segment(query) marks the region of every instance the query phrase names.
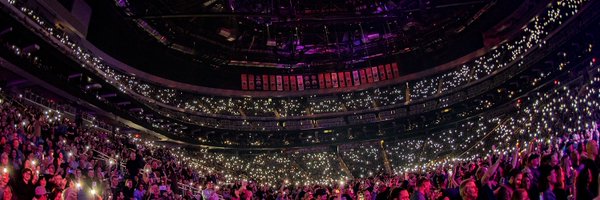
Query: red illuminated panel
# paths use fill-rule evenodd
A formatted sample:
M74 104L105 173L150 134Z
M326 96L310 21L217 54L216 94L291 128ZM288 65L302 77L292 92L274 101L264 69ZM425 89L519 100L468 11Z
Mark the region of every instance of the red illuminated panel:
M303 91L305 89L304 84L303 76L299 75L297 77L298 86L298 90Z
M392 70L395 78L396 76L396 78L400 77L399 71L397 63L392 63L391 66L392 64Z
M248 89L251 90L255 90L255 82L254 75L248 75Z
M335 73L331 73L332 85L333 88L337 88L338 86L338 80L337 73L333 72Z
M325 81L324 74L319 74L318 76L319 88L325 88Z
M361 69L360 72L360 81L361 79L360 83L364 84L367 83L367 76L366 71L365 69Z
M344 72L338 72L339 86L342 87L346 87L345 79L344 76Z
M372 83L374 79L373 76L372 70L371 68L367 68L366 70L367 80L368 83Z
M353 86L352 85L352 79L351 72L347 71L349 72L344 72L345 76L346 85L349 87Z
M356 86L360 85L360 79L359 72L356 70L352 72L354 82L354 86Z
M378 65L378 69L380 80L386 80L386 76L385 69L384 65L380 65L379 67Z
M242 90L248 90L247 75L245 74L241 74L241 84Z
M276 77L275 75L270 75L269 79L270 81L270 89L271 91L275 91L277 90L277 86Z
M290 76L283 76L283 90L288 91L290 90L289 77Z
M267 91L268 89L269 91L269 76L267 75L262 75L263 79L263 90Z
M325 80L325 84L326 88L331 88L332 86L331 75L330 77L329 73L325 73L327 74L324 74Z
M378 82L380 80L379 77L378 68L376 67L371 67L373 75L374 82Z
M282 81L283 83L282 77L281 75L277 75L276 77L277 83L277 91L283 91L283 86Z
M291 89L292 91L296 91L297 89L297 85L296 76L290 76L290 81Z

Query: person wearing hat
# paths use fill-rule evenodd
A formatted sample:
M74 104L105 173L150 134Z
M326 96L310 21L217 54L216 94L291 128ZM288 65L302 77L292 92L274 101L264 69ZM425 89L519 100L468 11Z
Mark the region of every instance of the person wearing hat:
M37 186L35 189L35 195L33 199L34 200L47 200L47 197L48 193L45 188L46 187L41 186Z
M208 199L215 194L214 187L213 189L214 185L212 182L213 181L208 181L205 186L206 190L205 188L202 192L202 195L203 199Z

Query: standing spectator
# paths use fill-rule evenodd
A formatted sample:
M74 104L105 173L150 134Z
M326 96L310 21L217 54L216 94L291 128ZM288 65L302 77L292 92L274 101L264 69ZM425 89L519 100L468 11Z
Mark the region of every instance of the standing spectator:
M35 184L34 186L32 175L33 177L33 174L31 170L27 168L25 168L22 173L21 177L14 183L13 187L15 190L15 192L17 199L32 199L34 196Z
M598 159L598 145L596 141L594 140L588 140L586 144L585 145L585 154L581 157L583 157L581 163L581 164L585 165L585 167L589 169L591 174L592 174L591 179L589 185L589 189L593 196L598 196L598 176L597 176L600 172L599 168L600 166L600 159Z
M411 194L410 200L427 200L426 195L430 192L431 186L430 180L424 177L422 178L420 178L417 182L415 190L412 195Z
M314 196L316 200L327 200L328 196L327 198L327 193L325 189L320 188L318 189L317 189L314 195Z
M135 191L134 190L134 194L133 196L135 200L142 200L144 198L146 191L144 190L144 186L143 184L139 184Z
M539 168L540 164L540 157L539 155L534 153L530 155L527 161L527 166L526 170L530 176L530 178L529 176L531 182L527 192L530 194L539 194L538 186L539 182L540 172L538 168ZM539 200L539 195L530 195L531 200Z
M540 167L540 173L541 175L539 181L540 190L542 193L541 195L543 200L555 200L557 199L555 194L554 193L554 187L557 181L556 172L555 168L552 167L548 165L543 165L545 166Z
M518 189L514 191L513 195L512 200L529 200L529 196L528 195L527 190L523 189Z
M129 158L129 159L126 163L126 167L128 171L130 179L134 179L135 176L137 176L141 168L143 168L144 164L142 158L137 156L136 152L131 152Z
M399 195L398 199L401 200L408 200L410 199L409 195L408 190L404 189L401 189L399 193Z
M467 179L463 181L462 181L460 185L460 196L461 196L463 200L476 200L478 197L478 189L474 179Z
M202 192L202 196L204 200L208 200L211 199L212 196L216 194L213 187L214 187L213 183L209 181L206 183L206 187Z
M34 200L47 200L48 198L48 193L46 191L45 187L43 187L39 186L35 188L35 195L33 199Z
M494 186L495 188L497 182L496 181L495 177L498 167L502 160L502 156L500 156L488 170L484 167L480 168L483 172L482 171L483 174L479 182L481 185L479 189L478 199L483 200L495 200L496 198L494 194ZM493 156L490 156L490 160L491 158Z

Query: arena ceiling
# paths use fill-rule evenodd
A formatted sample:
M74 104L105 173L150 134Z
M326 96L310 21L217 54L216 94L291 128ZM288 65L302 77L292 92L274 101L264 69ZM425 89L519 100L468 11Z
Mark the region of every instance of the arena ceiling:
M421 1L401 0L375 1L316 0L298 1L266 0L252 1L220 0L155 0L151 1L137 0L121 1L89 1L94 10L87 39L105 52L131 66L164 78L203 86L232 89L239 88L239 73L311 73L355 68L393 62L398 62L403 74L422 71L455 59L484 47L486 33L521 5L522 1L462 0Z
M591 26L599 16L594 11L598 4L588 5L579 13L576 1L566 4L534 4L539 7L545 7L543 11L528 13L537 17L520 17L529 25L514 30L522 33L482 56L450 72L405 83L344 93L337 90L335 94L319 95L312 94L295 98L289 96L275 97L257 97L205 96L166 90L138 81L135 75L116 73L99 59L83 51L76 43L64 38L64 31L44 35L35 30L54 30L55 23L21 23L19 18L3 12L0 24L5 31L1 38L5 45L0 50L13 65L11 69L21 68L42 80L49 81L45 85L55 85L91 104L168 136L175 141L224 148L281 148L344 143L350 141L361 141L425 136L439 128L453 126L457 121L486 114L493 115L518 107L525 96L542 87L537 84L548 85L571 79L570 71L562 69L570 62L575 68L588 61L580 56L590 53L598 26ZM144 50L135 45L125 49L150 62L154 59L172 61L168 59L140 53L145 50L161 50L159 45L140 28L122 29L117 23L114 28L107 32L119 33L125 37L132 35L145 40L136 45L148 45ZM155 64L141 70L179 73L181 77L190 76L179 71L184 66ZM162 44L171 51L162 51L164 55L171 55L185 61L189 61L185 55ZM245 68L250 71L259 69L249 66L224 66L220 69ZM198 64L195 68L211 76L214 72ZM124 22L142 17L121 16L120 20ZM122 6L112 5L116 14ZM527 1L522 7L528 7L535 1ZM32 25L47 26L51 28L38 28ZM123 45L111 41L110 45ZM116 37L122 42L132 42ZM12 80L17 83L25 81ZM32 14L32 19L38 18Z

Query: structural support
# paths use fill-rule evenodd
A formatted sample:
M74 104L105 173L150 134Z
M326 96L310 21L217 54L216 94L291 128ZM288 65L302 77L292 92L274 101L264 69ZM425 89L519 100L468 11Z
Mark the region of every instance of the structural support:
M108 98L112 97L116 97L118 95L115 93L108 93L100 95L100 97L105 98L105 99Z
M297 160L290 157L289 159L293 162L291 163L292 167L295 167L300 170L300 173L304 175L306 177L310 177L311 175L306 169L297 162ZM304 184L306 183L294 183L298 186Z
M121 102L118 102L117 105L120 106L126 106L131 104L131 102L129 101L125 101Z
M338 160L340 167L345 174L346 174L348 178L353 179L354 179L354 177L351 172L347 166L345 162L342 158L339 152L339 146L337 146L336 149L336 157Z
M392 169L391 164L388 158L388 154L385 147L384 142L384 140L381 140L380 143L380 148L384 163L384 166L387 174L393 174L393 173Z

